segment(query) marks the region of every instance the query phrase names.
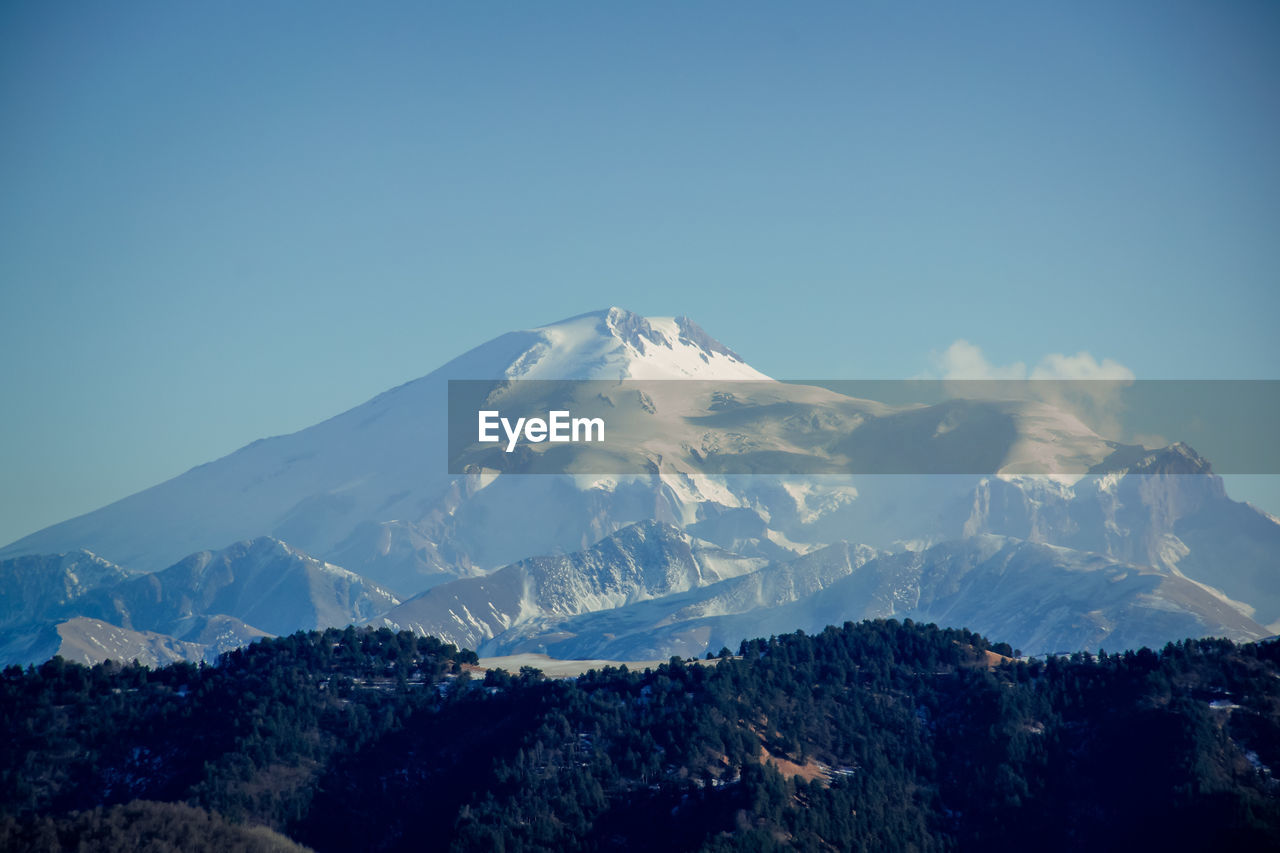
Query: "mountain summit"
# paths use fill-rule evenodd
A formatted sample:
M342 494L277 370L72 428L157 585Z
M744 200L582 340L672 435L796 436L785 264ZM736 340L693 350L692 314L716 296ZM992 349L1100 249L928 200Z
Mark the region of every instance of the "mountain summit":
M622 308L612 307L536 328L504 335L472 351L441 369L449 378L506 379L675 379L764 380L769 378L748 365L737 353L715 340L689 318L646 318Z

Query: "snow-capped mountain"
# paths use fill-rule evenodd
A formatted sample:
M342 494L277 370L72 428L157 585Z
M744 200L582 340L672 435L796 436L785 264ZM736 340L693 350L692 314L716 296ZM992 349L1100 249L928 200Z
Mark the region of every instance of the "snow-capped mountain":
M1040 616L1057 627L1040 635L1025 621L1006 626L1030 645L1155 636L1162 630L1254 632L1258 623L1280 629L1280 522L1231 498L1206 462L1182 444L1152 451L1111 441L1060 408L1041 402L960 399L929 405L887 405L821 388L772 381L686 318L647 318L613 308L500 336L418 379L298 433L266 439L101 509L42 530L1 549L0 617L36 609L26 649L56 647L68 621L80 616L148 636L97 637L104 646L157 648L163 637L216 651L254 636L361 620L443 632L465 644L599 654L693 647L736 631L811 627L811 619L911 613L947 621L975 614L969 628L1005 625L981 607L994 601L1028 615L1036 607L989 595L940 611L935 604L962 564L964 577L991 576L999 589L1040 576L1092 590L1083 598L1058 595L1064 609ZM529 476L518 472L548 447L491 466L478 456L460 475L447 473L448 382L476 378L510 390L510 380L588 379L610 388L587 390L612 408L610 428L628 438L632 475L593 471L586 449L564 449L571 474ZM990 534L1019 543L1017 565L1035 561L1037 573L1010 573L1008 560L947 556ZM913 608L876 605L890 587L913 592ZM677 380L637 394L618 380ZM1088 627L1095 609L1117 622L1101 633ZM734 384L706 395L687 391L711 380ZM46 554L73 554L50 562L16 563ZM75 626L91 645L95 622ZM1104 605L1108 589L1129 603ZM870 473L828 475L831 466ZM1182 616L1156 619L1160 606ZM953 567L932 573L929 560ZM1074 471L1049 477L1027 471Z
M672 655L699 656L749 637L797 630L819 631L827 625L869 618L895 618L965 627L1006 640L1029 655L1086 649L1158 646L1178 637L1211 635L1253 641L1269 634L1228 599L1167 569L1134 566L1099 555L999 536L981 535L916 551L881 554L866 547L838 543L794 559L666 595L641 596L610 606L540 607L526 565L579 576L581 567L616 549L615 540L688 541L675 529L652 523L622 531L584 554L525 561L492 575L517 593L497 596L484 580L462 580L437 587L374 622L442 637L491 655L537 652L563 658L663 659ZM684 562L678 550L648 549L644 569L634 568L636 554L628 554L632 574L664 575ZM512 606L485 614L494 600Z
M1231 500L1207 461L1186 445L1178 444L1137 455L1070 484L1048 478L983 478L972 492L972 502L962 528L962 534L998 533L1105 555L1129 563L1160 568L1216 588L1241 604L1243 610L1274 633L1280 630L1280 524L1252 506Z
M877 555L871 548L840 543L785 562L740 557L694 537L664 522L650 521L628 526L579 553L538 557L520 561L481 579L463 579L437 586L374 620L372 624L437 636L489 655L555 650L576 658L589 644L624 652L627 659L669 657L666 649L698 644L696 637L675 645L669 640L651 643L646 640L657 628L679 632L679 626L713 615L744 614L789 603L814 593ZM699 644L697 655L707 650Z
M648 319L616 308L498 337L420 379L393 389L356 408L300 432L264 440L94 512L37 532L0 550L0 557L88 548L131 569L157 570L192 552L267 535L352 570L405 596L454 577L477 576L532 554L576 551L629 524L653 518L685 527L699 525L697 535L743 553L777 557L848 537L883 547L896 539L934 537L933 517L951 508L935 482L924 482L901 512L885 513L886 502L868 516L857 494L882 484L853 485L849 478L745 478L732 475L787 466L804 473L812 460L840 458L866 470L902 470L904 452L935 466L982 457L982 466L1062 454L1084 467L1101 462L1117 448L1077 421L1044 405L971 401L893 408L820 388L772 382L687 319ZM485 471L452 477L445 471L447 381L463 379L666 379L747 381L748 391L705 399L679 391L683 383L668 383L654 401L620 397L611 430L640 424L633 454L662 467L665 476L495 476ZM763 523L752 537L739 535L752 516ZM918 446L904 450L904 436L920 436ZM648 421L665 417L661 430ZM491 535L501 519L503 534Z
M205 630L208 617L214 614L231 618L270 634L285 634L296 630L340 626L371 617L400 603L392 594L352 572L296 551L282 542L264 537L238 543L216 552L204 551L191 555L167 569L95 591L80 601L79 614L102 619L129 629L158 631L186 640Z
M257 441L230 455L96 511L47 528L0 549L0 558L89 548L129 567L152 572L198 550L266 535L289 542L310 553L334 559L408 594L436 580L493 568L524 555L551 550L563 544L577 548L618 527L587 508L598 496L578 494L569 506L561 504L548 538L511 536L499 543L480 530L471 538L451 531L448 516L481 486L472 479L451 478L444 472L446 388L448 379L765 378L687 319L648 319L614 308L534 329L506 334L469 352L424 377L391 390L351 410L300 432ZM647 508L623 514L631 522L653 512L654 488L636 498L625 488L614 503L642 502ZM562 500L561 485L545 481L536 502ZM527 513L533 498L520 495L521 513ZM530 532L548 528L539 518L528 525ZM582 523L570 521L571 510L581 511Z
M484 648L486 641L502 632L534 624L553 624L577 614L618 609L640 601L663 600L683 592L754 572L765 564L764 559L743 557L696 539L661 521L633 525L606 537L583 551L567 555L538 556L517 562L481 578L468 578L437 586L373 620L374 624L446 638L464 648Z
M714 339L688 318L646 318L615 306L600 312L593 312L523 332L510 333L467 354L441 369L451 379L527 379L531 380L624 379L650 380L673 379L761 380L769 378L745 363L739 355Z
M61 612L92 591L122 582L138 574L81 549L62 554L26 556L0 561L0 629L32 620L33 614Z
M147 574L127 573L85 552L46 559L45 563L60 570L43 572L47 587L60 588L62 580L74 571L79 578L95 571L100 581L71 598L43 593L27 594L24 609L7 613L4 630L11 639L0 650L0 665L29 662L56 653L81 661L93 657L93 649L138 648L162 661L171 653L194 658L209 657L267 635L345 625L366 620L399 605L399 598L356 574L301 553L276 540L264 538L238 543L216 552L200 551L161 571ZM34 575L33 558L17 558L0 562L0 579ZM33 642L18 641L23 637L38 638Z

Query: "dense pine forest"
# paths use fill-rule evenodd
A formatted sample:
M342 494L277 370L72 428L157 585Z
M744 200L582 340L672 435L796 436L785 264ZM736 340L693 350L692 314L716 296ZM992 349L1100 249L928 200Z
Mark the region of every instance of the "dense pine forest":
M1280 642L1240 645L1218 640L1185 641L1160 650L1022 660L969 631L878 621L750 641L712 661L672 661L650 672L608 668L574 679L548 680L535 670L481 672L472 653L410 634L348 628L265 640L226 655L217 666L73 665L60 660L0 675L0 849L287 850L300 845L319 850L879 850L1280 849L1280 785L1269 768L1280 767Z

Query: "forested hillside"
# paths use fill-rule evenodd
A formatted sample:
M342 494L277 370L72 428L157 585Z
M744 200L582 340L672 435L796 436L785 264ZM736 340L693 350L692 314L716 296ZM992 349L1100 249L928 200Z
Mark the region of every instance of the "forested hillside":
M472 653L410 634L347 628L262 641L226 655L218 666L77 666L56 659L35 669L8 668L0 680L0 848L53 849L89 839L97 849L132 849L138 838L208 837L209 833L245 833L239 849L273 849L286 842L254 826L264 825L316 850L688 850L1209 849L1256 849L1280 845L1280 787L1268 768L1280 767L1280 644L1199 640L1123 654L1018 661L969 631L878 621L749 641L716 661L680 661L641 673L609 668L572 680L549 681L535 671L481 673Z

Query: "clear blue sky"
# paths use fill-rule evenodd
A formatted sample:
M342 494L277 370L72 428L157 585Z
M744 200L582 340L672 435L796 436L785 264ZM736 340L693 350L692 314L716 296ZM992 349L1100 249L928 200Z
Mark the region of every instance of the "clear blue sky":
M996 365L1082 351L1121 362L1141 378L1277 378L1280 347L1280 5L1271 2L871 3L54 3L14 0L0 5L0 543L133 492L264 436L297 430L420 375L489 337L612 304L655 315L688 314L766 373L781 377L907 377L929 369L931 356L963 337Z

